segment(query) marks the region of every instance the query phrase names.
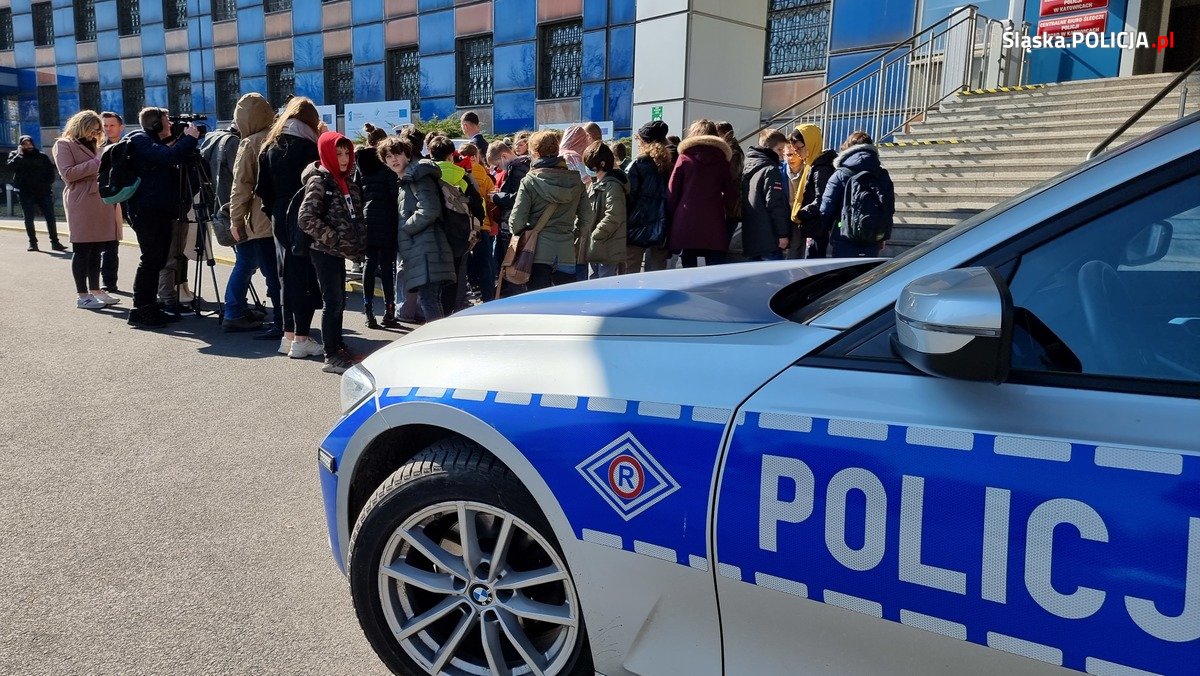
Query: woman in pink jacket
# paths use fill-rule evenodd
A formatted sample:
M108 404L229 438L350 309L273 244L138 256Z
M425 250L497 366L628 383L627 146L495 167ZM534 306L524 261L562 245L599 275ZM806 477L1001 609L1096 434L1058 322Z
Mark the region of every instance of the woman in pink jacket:
M53 154L56 166L66 185L63 198L73 251L72 270L78 295L77 308L98 309L120 302L100 289L100 256L106 245L120 239L120 227L113 207L104 203L99 194L100 143L103 138L102 121L96 111L84 110L71 117L64 127L63 136L56 141L53 147Z

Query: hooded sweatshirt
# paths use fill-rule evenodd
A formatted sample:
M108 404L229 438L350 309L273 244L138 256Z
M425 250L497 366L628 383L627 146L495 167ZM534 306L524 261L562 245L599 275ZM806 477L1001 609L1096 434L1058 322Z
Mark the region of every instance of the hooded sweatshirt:
M513 236L535 227L545 210L553 204L554 210L539 236L534 258L534 264L547 264L568 267L576 263L575 239L578 233L588 229L593 220L592 208L579 174L566 166L566 162L560 157L540 158L520 185L509 220Z
M259 158L263 143L275 117L274 109L261 94L251 93L241 97L237 103L234 115L235 123L242 137L238 147L233 169L233 181L229 205L230 223L238 227L242 241L264 238L272 235L271 219L263 212L261 199L254 191L259 172Z
M308 167L302 176L304 195L299 211L298 222L299 229L313 239L312 249L319 252L352 260L362 257L365 247L365 228L361 219L361 194L358 186L347 179L355 161L352 152L346 172L338 168L336 145L346 137L336 132L325 132L318 140L319 161Z
M458 188L464 193L468 192L465 177L468 171L448 159L442 161L438 161L437 164L442 171L441 180Z

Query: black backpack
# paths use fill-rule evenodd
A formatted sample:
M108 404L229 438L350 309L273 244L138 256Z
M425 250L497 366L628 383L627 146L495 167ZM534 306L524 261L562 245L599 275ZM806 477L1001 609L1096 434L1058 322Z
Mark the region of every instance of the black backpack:
M846 168L838 168L846 180L844 191L840 230L842 236L854 242L864 244L879 244L891 237L894 211L894 194L890 176L882 169L877 173L864 170L855 173Z
M127 138L105 147L101 155L98 179L99 185L99 193L104 203L111 205L126 201L136 192L141 182L134 167L132 142Z

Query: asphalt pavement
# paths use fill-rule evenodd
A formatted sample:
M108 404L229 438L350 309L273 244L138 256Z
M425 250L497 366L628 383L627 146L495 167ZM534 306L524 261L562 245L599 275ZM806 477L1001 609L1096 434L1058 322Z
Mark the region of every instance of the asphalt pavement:
M364 674L385 673L356 624L346 584L330 557L316 470L316 447L338 414L338 376L322 373L318 360L291 360L274 352L278 344L222 332L214 318L188 318L164 331L135 330L125 323L131 298L106 311L77 310L68 254L27 253L24 233L0 229L0 502L0 674L147 673ZM346 311L350 348L362 354L385 345L399 334L364 329L360 314ZM120 287L130 289L138 250L122 246ZM216 266L222 292L228 267Z

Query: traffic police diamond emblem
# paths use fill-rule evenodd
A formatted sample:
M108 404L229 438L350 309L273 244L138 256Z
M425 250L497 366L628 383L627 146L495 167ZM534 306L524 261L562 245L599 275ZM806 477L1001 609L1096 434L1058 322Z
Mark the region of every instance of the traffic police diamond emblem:
M654 458L632 433L626 433L579 464L576 468L594 489L627 521L653 506L680 488L679 484Z

